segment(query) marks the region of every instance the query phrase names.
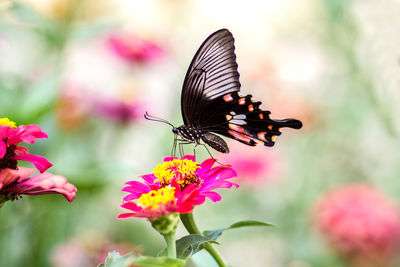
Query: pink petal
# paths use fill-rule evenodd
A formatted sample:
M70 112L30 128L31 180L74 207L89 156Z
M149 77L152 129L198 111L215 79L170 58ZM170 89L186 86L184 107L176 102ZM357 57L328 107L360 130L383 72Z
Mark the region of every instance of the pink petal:
M18 167L20 168L16 170L7 168L0 170L0 189L12 183L16 180L19 179L19 180L23 180L30 176L30 175L36 171L36 169L34 168L30 168Z
M41 156L29 154L23 154L21 155L17 155L12 158L12 159L19 160L28 161L30 162L42 173L52 166L52 164L45 158Z
M183 159L192 160L190 161L195 161L195 156L193 155L185 155L181 158Z
M9 126L0 126L0 139L8 138L15 130L15 129Z
M152 190L146 185L137 181L130 181L125 184L128 184L129 186L124 187L121 191L133 193L147 193Z
M154 181L156 178L154 174L145 174L147 175L142 175L141 178L146 181L146 182L150 184L154 183Z
M5 156L7 149L6 145L0 138L0 158L3 158Z
M205 173L209 171L214 164L215 162L215 160L210 158L211 159L208 159L202 162L199 169L197 171L197 175L200 177L202 177Z
M136 217L134 213L123 213L125 214L121 214L116 217L119 219L124 219L132 217Z
M14 192L20 194L52 194L56 193L61 194L70 202L75 198L77 190L74 185L68 182L66 178L60 175L54 175L50 173L43 173L35 175L31 178L26 179L17 186L19 187L14 189Z
M214 202L220 201L221 200L221 196L218 193L214 192L208 192L201 194L204 195L206 197L210 198L210 200L212 200Z
M175 159L179 159L176 157L166 157L163 159L163 162L173 161L171 160Z
M28 154L29 152L29 150L25 147L17 146L15 150L15 152L17 155L24 154Z
M126 202L122 204L121 207L127 209L134 211L139 211L143 209L136 204L137 203L131 202Z

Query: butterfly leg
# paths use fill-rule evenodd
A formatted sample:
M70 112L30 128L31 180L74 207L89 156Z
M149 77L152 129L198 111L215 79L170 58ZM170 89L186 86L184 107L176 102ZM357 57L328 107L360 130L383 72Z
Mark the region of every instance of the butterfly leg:
M231 167L231 165L227 164L220 163L217 159L213 157L213 156L209 150L207 146L207 145L201 143L197 144L200 145L204 146L206 150L212 159L215 160L216 163L222 166Z
M177 138L177 135L174 135L174 140L171 152L171 157L175 157L176 155Z

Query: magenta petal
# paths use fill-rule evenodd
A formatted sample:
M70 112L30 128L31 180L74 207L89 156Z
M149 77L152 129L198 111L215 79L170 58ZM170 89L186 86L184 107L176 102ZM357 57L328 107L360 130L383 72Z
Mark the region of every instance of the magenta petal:
M30 176L30 175L36 171L36 169L34 168L28 168L20 167L16 170L7 168L0 170L0 189L12 183L18 179L23 180Z
M122 204L121 207L127 209L134 211L138 211L142 210L136 203L132 202L126 202Z
M17 146L15 150L16 155L24 154L28 154L29 152L29 150L25 147L23 147Z
M52 166L52 164L45 158L41 156L29 154L24 154L20 155L17 155L13 157L13 159L18 160L22 160L31 162L38 170L42 173Z
M3 158L5 156L7 149L6 145L0 138L0 158Z
M147 175L143 175L140 177L148 183L151 184L155 183L154 182L154 181L156 178L154 174L145 174Z
M14 128L7 126L1 126L0 124L0 140L4 138L8 138L15 130Z
M175 159L179 159L176 157L164 157L163 162L166 162L174 160Z
M210 200L212 200L214 202L220 201L221 200L221 196L218 193L214 192L206 192L201 195L204 195L206 197L210 198Z
M190 161L195 161L195 156L193 155L185 155L181 158L183 159L192 160Z
M147 193L152 190L146 185L137 181L130 181L125 184L128 184L129 186L124 187L121 191L129 192L134 193Z
M132 217L136 217L134 213L123 213L125 214L121 214L116 217L119 219L124 219Z
M202 162L199 169L197 171L197 175L200 177L202 177L205 173L209 171L214 164L215 162L215 160L210 158L211 159L208 159Z
M68 182L66 178L60 175L54 175L50 173L43 173L35 175L31 178L26 179L18 185L18 187L13 190L15 193L22 194L52 194L56 193L61 194L70 202L75 198L77 190L75 186Z

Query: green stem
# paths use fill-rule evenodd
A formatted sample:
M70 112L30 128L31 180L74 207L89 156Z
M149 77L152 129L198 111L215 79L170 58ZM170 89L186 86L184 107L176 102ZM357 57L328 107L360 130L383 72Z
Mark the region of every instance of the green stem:
M163 235L167 245L167 249L168 257L176 259L176 251L175 234L173 233L169 233L171 234L167 234Z
M195 234L202 235L194 220L193 213L190 213L186 214L181 214L180 217L182 222L187 230L190 234ZM216 249L209 243L207 243L203 245L206 250L214 259L215 260L219 267L226 267L226 265Z

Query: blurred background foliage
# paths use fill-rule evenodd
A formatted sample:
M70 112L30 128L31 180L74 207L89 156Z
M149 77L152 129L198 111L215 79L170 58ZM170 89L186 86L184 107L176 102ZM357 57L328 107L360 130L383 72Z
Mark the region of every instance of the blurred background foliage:
M339 249L319 227L317 201L332 188L357 183L367 184L384 196L392 206L397 219L400 188L399 92L400 3L396 1L290 0L279 1L121 0L35 0L13 1L2 0L0 6L0 117L8 117L19 124L39 124L48 134L50 139L39 141L29 149L49 159L54 165L51 171L64 176L78 187L77 198L69 205L61 196L26 197L18 201L6 203L0 216L0 266L93 266L103 260L107 251L114 250L155 255L163 246L163 241L146 221L137 219L120 221L115 218L122 211L119 207L124 194L120 191L125 181L150 172L163 157L169 155L172 144L172 132L166 125L145 121L142 116L145 110L156 116L166 118L178 127L182 122L180 112L180 92L184 76L190 61L202 41L211 33L221 28L227 28L235 35L237 60L244 93L252 93L275 118L293 117L302 120L305 126L299 131L287 130L273 148L262 147L252 148L229 141L232 152L228 155L214 154L220 161L232 164L238 172L240 188L224 191L222 201L216 204L208 202L195 210L195 215L204 230L225 227L234 221L247 219L262 220L278 224L276 228L233 231L223 235L219 249L232 266L286 266L290 267L329 266L398 266L399 260L391 252L378 262L362 259L355 248L350 254ZM213 266L212 259L199 252L191 266ZM346 225L341 232L356 231L359 227ZM400 225L394 220L395 228L389 235L397 236ZM199 160L206 159L207 153L199 149ZM379 215L369 213L363 216L372 220ZM398 253L398 241L390 249ZM186 232L181 228L177 235L182 235Z

